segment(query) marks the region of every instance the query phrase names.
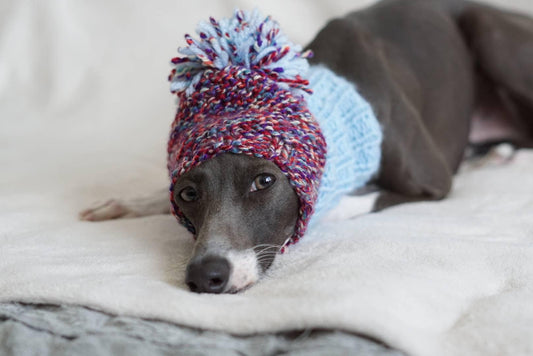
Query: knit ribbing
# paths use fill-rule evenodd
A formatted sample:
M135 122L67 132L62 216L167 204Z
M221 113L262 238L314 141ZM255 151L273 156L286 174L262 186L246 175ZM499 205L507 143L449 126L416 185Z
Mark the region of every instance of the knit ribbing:
M313 94L307 97L308 108L317 120L327 143L326 165L319 189L319 196L315 206L312 224L316 223L328 211L337 205L341 197L365 185L379 169L381 154L382 131L373 111L370 105L357 91L354 85L323 66L312 66L307 75Z

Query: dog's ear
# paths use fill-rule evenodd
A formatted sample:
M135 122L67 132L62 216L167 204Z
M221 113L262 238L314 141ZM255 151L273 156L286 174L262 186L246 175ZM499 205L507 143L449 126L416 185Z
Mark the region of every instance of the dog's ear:
M512 106L511 110L518 116L515 121L523 132L527 132L530 139L528 142L516 142L522 146L530 146L533 142L533 92L533 18L524 15L509 12L483 5L474 4L468 6L459 19L460 27L475 58L478 68L484 76L500 89L500 93L504 93L508 104Z

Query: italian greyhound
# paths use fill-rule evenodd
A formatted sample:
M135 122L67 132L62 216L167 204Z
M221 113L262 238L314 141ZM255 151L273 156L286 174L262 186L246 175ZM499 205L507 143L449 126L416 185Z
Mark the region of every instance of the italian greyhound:
M384 0L367 8L330 21L307 47L315 53L310 65L323 65L354 84L361 95L370 103L383 131L380 169L371 182L380 189L372 210L376 212L401 203L442 199L450 192L453 177L467 152L484 151L495 142L510 142L515 147L533 147L533 18L477 3L457 0ZM256 282L271 265L280 249L293 232L298 216L298 198L284 173L273 162L240 154L225 153L205 161L179 178L172 193L174 202L196 229L196 241L186 273L186 283L192 292L229 293L241 291ZM80 213L81 219L91 221L169 213L168 188L151 197L129 200L114 200Z

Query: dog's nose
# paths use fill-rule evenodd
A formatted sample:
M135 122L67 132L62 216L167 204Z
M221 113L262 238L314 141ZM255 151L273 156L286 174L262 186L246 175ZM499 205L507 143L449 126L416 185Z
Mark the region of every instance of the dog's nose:
M228 262L225 258L212 256L210 256L197 261L193 261L187 268L186 277L186 283L192 292L201 293L221 293L224 289L228 281L230 272L230 267Z

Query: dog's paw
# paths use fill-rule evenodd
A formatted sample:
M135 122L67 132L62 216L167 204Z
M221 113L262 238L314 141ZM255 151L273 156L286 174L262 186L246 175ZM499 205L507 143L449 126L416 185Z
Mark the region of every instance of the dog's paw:
M133 210L127 204L122 201L114 199L111 199L105 203L89 209L84 210L79 213L79 219L86 221L99 221L122 218L126 218L137 217L138 213Z
M492 147L485 155L479 157L475 157L469 158L463 163L465 163L462 168L464 170L469 170L476 169L484 167L488 167L499 166L512 162L516 153L516 148L512 144L506 143L502 143Z
M488 155L488 163L491 164L499 165L503 164L508 163L514 158L516 152L516 148L511 144L507 143L503 143L498 145L491 149Z
M98 221L123 218L131 218L170 213L170 205L168 189L166 188L143 197L128 199L112 199L101 205L81 211L79 215L80 220L89 221Z

